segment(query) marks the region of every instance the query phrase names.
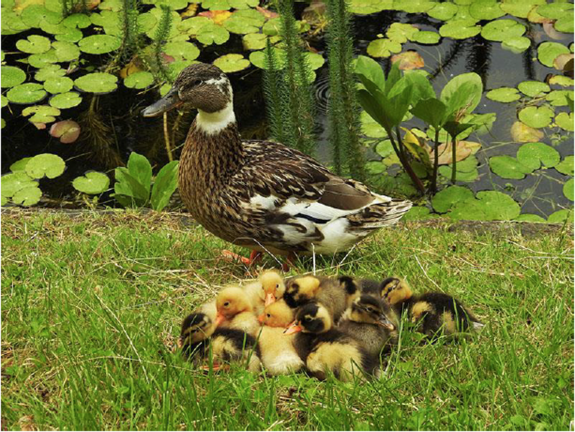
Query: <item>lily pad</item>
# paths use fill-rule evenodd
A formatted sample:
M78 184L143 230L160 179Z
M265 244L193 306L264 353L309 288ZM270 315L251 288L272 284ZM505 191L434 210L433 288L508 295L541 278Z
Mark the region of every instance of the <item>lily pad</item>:
M69 144L74 142L78 139L81 129L79 125L74 121L70 120L66 120L55 123L50 129L50 135L59 138L60 142L64 144Z
M385 140L380 142L376 145L375 150L382 158L385 158L394 153L394 150L390 140Z
M50 48L50 50L44 53L38 54L33 54L28 57L28 63L32 66L36 68L40 69L58 62L58 58L54 50Z
M573 95L573 91L563 90L555 90L546 95L546 100L553 106L568 106L568 101L573 100L574 96Z
M444 24L443 24L439 30L440 35L443 37L449 37L455 39L467 39L473 37L477 35L481 32L481 26L470 23L468 20L451 20Z
M499 20L493 21L485 25L481 31L481 35L484 39L502 42L508 39L519 37L525 33L526 29L522 24L514 20L508 19L503 19Z
M361 132L367 136L373 138L386 138L387 134L384 128L378 123L369 115L364 111L362 111L360 116L361 126ZM388 155L382 155L383 158ZM378 152L380 155L382 154Z
M552 147L546 144L537 142L539 143L528 143L521 146L517 153L517 159L525 166L533 171L540 168L542 166L545 168L551 168L557 165L560 161L560 154Z
M240 71L245 69L250 66L250 61L240 54L228 54L217 58L219 59L214 60L213 64L219 67L223 72L228 73Z
M15 162L11 165L10 166L10 171L14 172L19 171L25 171L25 169L26 165L31 158L32 157L25 157Z
M536 107L532 106L524 108L520 111L518 116L520 121L531 127L536 128L542 128L547 126L550 124L554 114L553 110L546 107Z
M66 93L58 94L54 96L50 99L49 104L54 107L61 109L65 109L74 107L80 104L83 98L76 92L68 92Z
M573 210L570 210L564 209L555 212L548 217L547 222L550 223L559 223L564 222L568 220L573 223Z
M1 76L0 81L2 88L9 88L17 86L23 83L26 79L26 73L22 70L16 67L12 66L6 66L2 65L0 69Z
M33 123L50 123L56 121L55 116L60 115L60 110L56 108L46 105L35 105L37 106L28 107L23 110L22 113L23 116L27 117L33 114L34 115L28 120Z
M109 35L93 35L85 38L81 40L78 44L80 51L90 54L103 54L111 52L117 50L121 45L121 40L117 37Z
M384 39L378 39L370 42L367 48L367 52L370 56L375 57L389 57L393 53L400 53L402 48L401 44L395 41L386 38Z
M384 10L388 10L393 8L393 0L351 0L349 3L349 9L351 13L355 14L364 15L376 13Z
M540 96L542 94L550 91L549 85L543 82L539 81L522 81L518 86L519 91L520 91L527 96L534 97Z
M562 129L573 132L574 130L574 114L572 113L562 112L557 115L555 119L555 123Z
M23 23L30 27L34 27L38 28L43 21L53 24L58 24L62 19L62 14L49 10L42 5L38 4L32 4L23 9L21 14L21 18Z
M571 13L561 17L555 22L554 27L557 31L565 33L571 33L571 35L574 31L574 16L572 11Z
M572 13L574 8L573 4L565 2L556 2L542 5L537 8L537 12L541 15L547 18L555 20L560 18L566 14L570 12Z
M129 88L139 89L143 89L153 84L154 80L153 76L150 72L144 71L133 73L128 76L124 80L124 85Z
M9 101L13 103L22 104L30 104L38 102L45 98L47 93L46 92L41 84L33 83L24 83L16 86L10 89L6 95Z
M575 162L574 160L574 156L566 156L565 159L555 166L555 169L559 172L566 175L571 176L575 175L575 170L574 166Z
M418 28L410 24L396 23L392 23L386 33L387 36L390 40L401 44L406 42L419 32Z
M505 0L500 6L503 11L508 14L521 18L527 18L530 12L534 7L538 5L545 4L545 0Z
M506 103L512 102L517 100L521 97L517 89L509 87L500 87L502 88L495 89L487 92L486 97L491 100L499 102Z
M574 201L574 179L570 179L564 184L563 191L563 192L566 198L571 201Z
M31 206L36 204L39 202L42 195L40 188L36 187L28 187L22 189L15 193L12 199L13 203L24 206Z
M435 44L440 41L441 37L438 33L430 31L420 31L411 36L411 41L421 44Z
M51 64L44 67L37 72L34 77L37 81L41 81L41 82L45 81L49 79L59 78L65 76L66 70L62 68L56 64Z
M480 20L493 20L502 16L506 14L500 7L500 2L496 0L478 0L471 3L469 9L470 13L475 19Z
M522 52L528 49L531 45L531 40L526 37L521 36L519 37L514 37L507 39L502 42L502 48L506 49L512 52L517 54Z
M562 54L570 54L569 48L559 43L553 42L544 42L539 45L538 50L538 58L540 62L544 65L548 67L553 67L553 63L556 58L557 57Z
M454 17L458 10L458 6L456 4L448 2L442 2L437 4L431 9L426 13L431 17L442 21L446 21Z
M188 19L182 22L178 27L181 32L195 37L200 42L205 45L215 44L220 45L226 42L230 36L229 32L223 27L216 24L208 18L199 16Z
M64 26L72 28L87 28L92 24L90 19L87 15L79 13L75 13L66 17L62 22Z
M4 95L0 95L0 107L2 108L8 105L8 100Z
M100 194L104 192L108 189L110 183L110 179L106 174L99 172L91 171L93 172L88 172L83 176L78 177L73 180L72 184L75 189L81 192L88 194Z
M535 214L531 214L525 213L518 216L518 217L513 220L518 221L536 223L542 223L546 222L546 220L540 216Z
M60 62L70 62L75 60L80 57L80 50L77 45L71 42L61 41L56 41L52 43L52 46L59 63Z
M28 161L25 171L32 179L40 179L45 176L50 179L60 176L65 171L65 163L63 159L56 155L48 153L40 154L33 157Z
M506 155L501 156L494 156L489 159L489 165L492 171L499 176L506 179L523 179L526 175L531 173L533 170L525 166L517 159Z
M59 78L53 78L49 79L44 82L44 87L48 92L53 94L64 93L69 91L73 88L73 84L74 84L73 80L67 77L63 77Z
M199 55L200 51L193 43L187 42L168 42L164 47L163 51L167 54L173 57L177 60L184 60L191 61L196 59Z
M108 73L103 73L98 72L85 75L75 80L74 84L80 91L102 94L112 92L117 88L117 77Z
M266 43L268 36L262 33L250 33L252 34L247 34L243 36L242 40L244 49L252 51L253 50L258 50L266 48Z
M449 215L453 218L459 220L511 220L517 218L520 213L520 207L518 203L513 200L510 196L498 191L483 191L477 193L476 199L461 201L455 204Z
M246 34L259 32L265 21L264 16L254 9L242 9L244 10L239 10L233 13L231 17L226 20L223 25L229 32L237 34Z
M478 161L475 156L469 156L464 160L457 163L456 170L456 180L459 182L471 182L475 181L479 177L479 173L477 169ZM439 167L438 173L449 180L452 175L452 165L444 165Z
M513 122L511 129L511 135L514 142L537 142L543 138L544 134L539 130L528 126L520 121Z
M38 54L43 53L49 50L51 44L49 39L43 36L35 35L31 35L26 39L21 39L16 42L16 46L20 51L31 54Z
M471 190L465 187L459 186L451 186L437 193L432 199L432 203L433 207L437 212L441 213L445 213L449 211L455 204L461 201L465 201L474 198L474 194Z
M23 170L19 170L12 173L5 175L1 177L1 192L2 196L7 197L11 197L20 190L25 188L38 186L38 182L29 177Z
M394 0L393 5L394 9L404 11L408 13L422 13L426 12L434 7L437 3L433 0L411 0L407 2L403 0Z

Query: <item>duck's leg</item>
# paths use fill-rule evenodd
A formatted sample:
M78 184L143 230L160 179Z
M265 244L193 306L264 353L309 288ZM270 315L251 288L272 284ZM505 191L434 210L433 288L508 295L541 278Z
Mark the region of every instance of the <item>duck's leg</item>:
M284 263L282 265L282 270L283 272L287 272L289 271L291 267L295 267L295 261L297 258L297 256L295 252L289 252Z
M240 262L249 267L253 266L255 264L261 260L263 256L261 252L254 250L251 251L249 258L240 255L233 252L229 250L222 250L222 256L227 260Z

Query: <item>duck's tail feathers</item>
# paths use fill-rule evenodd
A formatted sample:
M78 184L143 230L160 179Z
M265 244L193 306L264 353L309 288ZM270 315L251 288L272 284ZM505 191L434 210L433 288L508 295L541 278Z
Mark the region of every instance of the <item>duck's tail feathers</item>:
M393 199L386 202L377 202L364 208L363 210L355 214L348 216L351 229L355 228L364 230L367 229L377 229L397 223L401 218L412 206L412 202L408 200L401 200Z

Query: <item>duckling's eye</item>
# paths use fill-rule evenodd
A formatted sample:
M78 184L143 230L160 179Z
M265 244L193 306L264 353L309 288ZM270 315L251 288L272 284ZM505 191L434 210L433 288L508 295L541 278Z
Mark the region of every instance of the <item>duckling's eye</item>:
M311 318L307 317L303 318L303 321L306 322L310 322L311 320Z
M231 302L226 302L222 305L225 307L229 307L230 303Z
M265 315L269 318L271 318L271 314L270 315L269 313Z
M275 288L277 288L275 289L279 288L279 284L276 284Z

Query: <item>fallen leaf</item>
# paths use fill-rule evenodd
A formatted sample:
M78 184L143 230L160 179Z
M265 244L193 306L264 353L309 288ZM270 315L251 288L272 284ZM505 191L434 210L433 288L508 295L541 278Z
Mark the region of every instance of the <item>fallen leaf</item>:
M465 159L472 154L474 154L480 149L481 145L480 143L462 140L457 142L456 151L456 161L461 161ZM443 143L439 145L438 149L439 153L439 165L444 165L451 164L453 160L452 155L452 142L448 141L447 143ZM432 148L428 147L430 155L430 159L433 160L434 158L434 153Z
M529 127L520 121L516 121L511 128L511 135L514 142L538 142L542 139L544 135L542 131L534 128Z
M568 35L564 33L559 32L555 30L553 22L544 22L543 25L544 32L551 38L555 40L560 40L564 39L569 36Z
M424 67L424 61L421 55L415 51L407 51L402 53L394 55L391 58L392 63L399 62L399 70L409 70L418 69Z
M563 71L570 60L573 60L574 56L574 54L562 54L558 56L557 56L553 62L553 66L557 69Z
M195 16L197 12L199 4L197 3L192 3L179 15L183 18L189 18Z
M53 124L51 128L49 134L59 139L61 143L68 144L75 142L78 138L81 130L80 126L75 122L71 120L65 120Z
M202 16L210 18L216 24L220 25L229 18L232 14L232 12L225 10L218 10L214 11L205 11L198 14L198 16Z

